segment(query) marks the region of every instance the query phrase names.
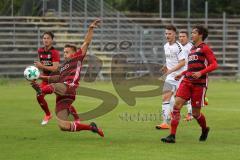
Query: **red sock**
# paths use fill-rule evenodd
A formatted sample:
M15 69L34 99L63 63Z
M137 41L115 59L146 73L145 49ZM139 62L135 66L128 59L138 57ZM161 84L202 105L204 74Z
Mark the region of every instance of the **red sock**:
M175 108L174 109L172 113L171 128L170 133L174 135L176 134L176 131L181 117L180 114L180 110Z
M45 113L45 114L49 116L51 114L49 110L48 105L44 98L45 95L41 94L36 96L38 97L37 98L38 102L42 109Z
M71 114L72 114L74 118L75 121L80 121L80 119L75 108L71 105L69 108L70 115Z
M90 125L78 123L79 122L71 122L71 126L70 130L71 132L75 132L83 130L92 130L92 127Z
M199 117L195 118L200 126L201 126L202 130L205 130L206 128L206 121L205 116L201 113Z

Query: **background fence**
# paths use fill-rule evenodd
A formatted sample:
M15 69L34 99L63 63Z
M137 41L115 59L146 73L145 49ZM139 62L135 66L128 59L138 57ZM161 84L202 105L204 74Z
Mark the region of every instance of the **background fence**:
M98 74L100 79L110 79L112 56L118 54L123 54L127 56L129 63L155 63L162 64L164 60L163 45L165 43L164 36L164 26L172 23L176 25L178 29L186 29L190 32L192 25L197 23L204 24L209 28L209 37L207 42L215 52L220 68L211 75L220 76L235 77L240 75L240 19L236 18L227 18L226 13L222 13L221 18L208 18L208 2L202 4L206 6L201 18L194 18L190 13L189 0L187 4L188 11L185 18L178 18L174 15L178 14L172 9L170 13L170 17L165 17L159 6L159 13L155 14L137 13L127 13L119 12L103 0L49 0L35 1L25 0L20 8L14 10L13 3L17 2L13 0L8 0L5 4L10 4L1 12L0 23L0 77L22 77L22 71L28 65L32 65L34 59L37 59L37 48L41 46L41 34L45 31L50 30L54 32L56 36L56 48L62 50L65 43L74 43L79 44L83 39L87 29L88 24L97 17L102 18L102 26L95 33L93 42L89 50L89 55L93 55L100 59L103 63L102 69ZM29 16L34 13L35 16ZM160 0L159 5L163 2Z

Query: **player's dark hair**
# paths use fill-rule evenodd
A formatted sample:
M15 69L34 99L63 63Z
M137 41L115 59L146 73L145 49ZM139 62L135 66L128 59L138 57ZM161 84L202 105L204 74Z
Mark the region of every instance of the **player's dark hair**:
M77 47L73 44L67 44L63 47L66 48L70 48L75 52L77 52Z
M179 33L182 33L187 35L187 38L189 36L188 33L188 31L184 30L180 30Z
M47 34L48 35L53 39L54 39L54 33L50 31L47 31L43 33L42 37Z
M208 32L207 28L203 27L205 26L200 25L197 25L193 26L193 29L196 29L199 34L202 35L202 40L204 41L208 36Z
M164 28L167 30L171 30L175 32L177 32L177 30L175 26L173 25L169 25Z

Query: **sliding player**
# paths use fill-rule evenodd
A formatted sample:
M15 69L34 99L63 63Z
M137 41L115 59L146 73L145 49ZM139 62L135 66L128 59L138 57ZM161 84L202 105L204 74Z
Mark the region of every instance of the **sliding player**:
M80 74L83 60L85 56L89 45L92 39L94 27L95 29L98 25L101 20L95 20L89 27L88 31L85 37L83 44L78 51L75 45L68 44L64 46L64 56L65 62L61 65L59 73L61 74L52 76L40 76L41 79L47 80L52 83L42 88L40 88L38 84L34 81L32 84L33 88L36 90L38 95L55 93L57 95L56 102L56 112L59 128L64 131L77 132L83 130L89 130L98 134L103 137L104 135L102 130L93 122L89 125L74 121L72 122L68 120L69 113L69 109L74 101L76 96L76 90L79 85L78 81L80 80Z

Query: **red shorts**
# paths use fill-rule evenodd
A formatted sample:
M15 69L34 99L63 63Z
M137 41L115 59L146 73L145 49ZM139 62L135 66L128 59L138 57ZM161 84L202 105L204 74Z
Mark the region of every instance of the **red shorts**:
M48 81L42 81L40 84L40 88L42 88L50 83L46 82Z
M189 100L191 100L191 103L192 107L200 107L204 106L204 103L206 91L207 90L205 86L194 85L194 84L184 81L183 80L180 84L176 94L176 97L180 97L188 101Z
M58 113L60 111L65 109L69 109L70 105L71 106L75 99L75 96L57 96L56 99L56 105L55 112Z
M60 111L65 109L69 109L70 105L71 106L75 99L76 95L76 88L74 87L69 87L68 85L61 83L55 83L53 84L52 84L55 90L56 96L57 96L56 99L56 113Z

